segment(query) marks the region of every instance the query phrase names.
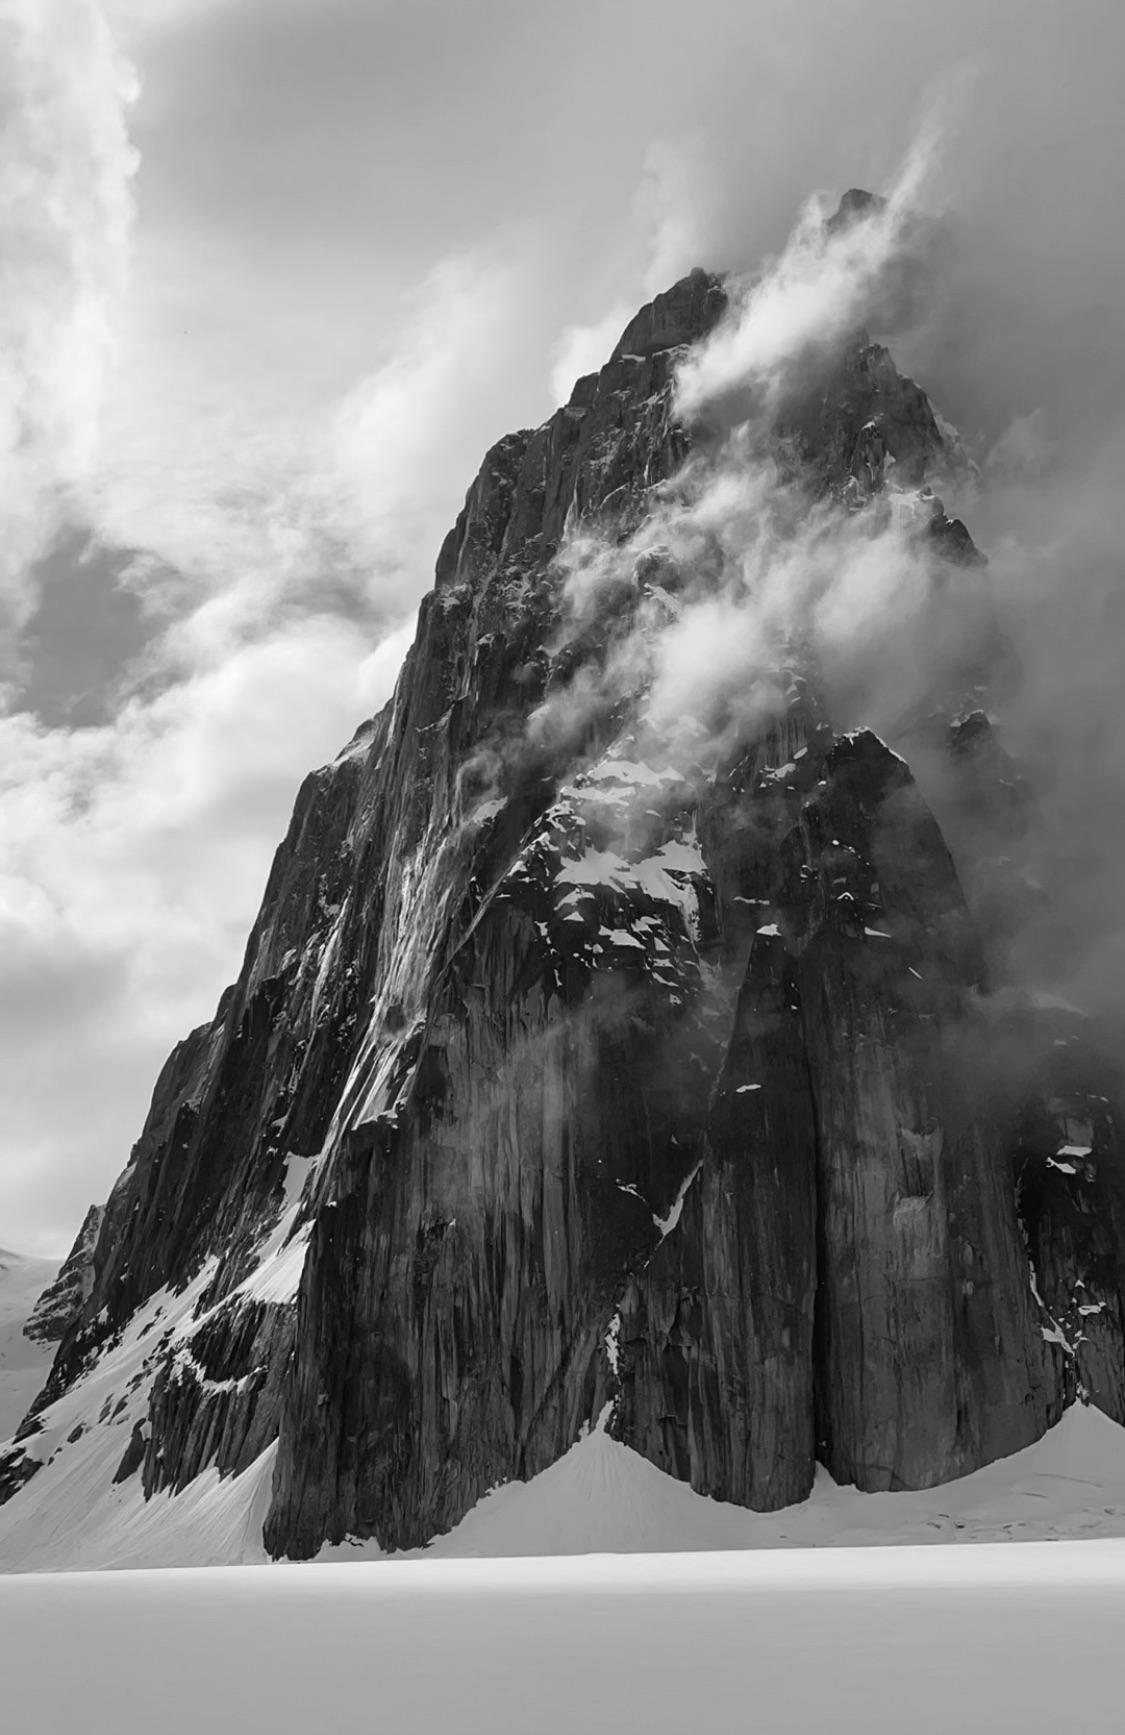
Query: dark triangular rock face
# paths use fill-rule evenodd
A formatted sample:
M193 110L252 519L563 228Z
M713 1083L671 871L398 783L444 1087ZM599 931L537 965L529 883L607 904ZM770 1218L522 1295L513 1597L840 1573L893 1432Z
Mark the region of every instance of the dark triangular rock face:
M949 850L905 763L870 732L836 733L810 661L794 654L773 672L774 703L726 730L719 757L648 753L644 668L621 658L674 618L686 582L682 557L651 541L622 569L628 536L660 509L696 438L676 419L673 382L680 355L725 316L723 284L697 271L633 319L609 361L545 424L493 447L444 546L393 701L332 764L304 782L235 986L165 1065L141 1139L105 1210L90 1293L63 1339L49 1384L0 1467L0 1485L14 1493L38 1468L34 1439L130 1331L153 1332L137 1381L146 1401L115 1461L146 1490L181 1489L206 1466L237 1472L278 1441L265 1541L275 1555L307 1556L348 1534L408 1547L450 1527L496 1482L541 1471L601 1416L617 1437L704 1492L766 1509L805 1497L819 1461L864 1489L919 1486L955 1476L1031 1442L1081 1389L1125 1421L1116 1111L1094 1111L1082 1163L1057 1156L1101 1085L1085 1077L997 1090L982 946ZM859 333L778 414L777 459L819 511L879 512L890 466L914 489L959 461L922 391ZM935 563L972 559L971 539L921 492L918 521ZM962 752L972 727L946 716L952 763L974 768L963 802L987 805L988 759ZM575 605L573 549L595 534L614 571Z

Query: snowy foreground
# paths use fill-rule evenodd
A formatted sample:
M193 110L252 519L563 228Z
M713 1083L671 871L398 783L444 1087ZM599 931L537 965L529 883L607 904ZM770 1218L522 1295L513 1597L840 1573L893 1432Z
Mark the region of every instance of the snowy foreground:
M0 1512L0 1689L4 1729L122 1735L370 1730L419 1735L664 1731L999 1735L1062 1727L1071 1735L1124 1728L1120 1638L1125 1618L1125 1432L1093 1409L1075 1408L1037 1445L959 1482L923 1493L862 1495L823 1476L806 1504L764 1516L705 1499L596 1430L533 1482L499 1488L419 1556L380 1557L372 1545L341 1545L310 1566L265 1566L260 1530L269 1499L273 1448L237 1479L205 1473L182 1494L144 1501L137 1477L112 1485L132 1411L58 1449L73 1421L67 1399L50 1418L43 1469ZM0 1305L0 1399L14 1417L42 1377L49 1354L21 1339L20 1316L51 1273L9 1256ZM128 1385L143 1345L131 1332L94 1375L99 1400Z
M513 1483L487 1494L454 1530L421 1552L428 1567L445 1558L777 1550L887 1544L1025 1542L1125 1537L1125 1430L1094 1409L1076 1405L1040 1442L957 1482L920 1492L869 1495L835 1485L823 1471L808 1501L775 1514L759 1514L703 1497L596 1429L529 1484ZM113 1480L134 1422L146 1414L144 1362L155 1326L189 1317L205 1272L180 1297L157 1296L129 1323L119 1344L47 1412L33 1444L44 1465L0 1511L0 1574L125 1568L263 1565L262 1526L269 1505L275 1448L271 1447L242 1475L223 1479L211 1468L178 1495L163 1493L145 1501L139 1474L115 1485ZM51 1348L30 1345L19 1328L46 1274L33 1262L2 1254L8 1268L0 1273L0 1408L13 1426L46 1376ZM374 1544L344 1545L322 1551L321 1563L375 1560L388 1569Z
M573 1735L576 1730L652 1735L856 1732L873 1735L1021 1735L1055 1728L1073 1735L1122 1729L1120 1638L1125 1611L1125 1542L964 1549L886 1549L572 1558L534 1561L408 1561L344 1566L49 1575L0 1579L0 1645L6 1727L48 1735L75 1730L172 1735L370 1731L409 1735Z
M486 1496L452 1532L411 1555L386 1557L371 1543L325 1547L317 1564L377 1562L380 1571L418 1557L427 1569L437 1561L471 1558L771 1550L861 1546L1125 1538L1125 1431L1093 1409L1075 1406L1039 1443L963 1479L927 1491L871 1495L836 1486L823 1471L809 1501L777 1513L760 1514L702 1497L601 1432L591 1433L532 1482L509 1484ZM260 1536L270 1497L274 1447L238 1478L207 1471L177 1497L165 1492L145 1502L138 1476L116 1486L109 1481L122 1443L118 1434L107 1453L103 1441L49 1464L0 1511L0 1573L158 1567L266 1564Z

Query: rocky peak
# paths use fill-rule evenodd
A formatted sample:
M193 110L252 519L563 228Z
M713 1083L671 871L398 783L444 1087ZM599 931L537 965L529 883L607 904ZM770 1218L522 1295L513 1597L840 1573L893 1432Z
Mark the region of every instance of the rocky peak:
M1031 1441L1077 1392L1076 1347L1056 1323L1074 1275L1107 1305L1080 1377L1114 1415L1125 1401L1120 1244L1074 1222L1107 1181L1120 1119L1110 1104L1080 1140L1089 1081L1063 1080L1032 1107L990 1093L981 941L950 850L905 761L868 728L842 733L813 660L793 652L770 673L770 702L726 717L720 752L664 751L648 723L646 651L712 579L705 537L688 556L630 539L671 496L695 437L674 411L677 360L725 311L722 282L696 271L636 316L609 358L546 423L493 446L442 549L393 701L335 762L304 782L236 982L208 1025L175 1050L97 1236L92 1280L20 1440L0 1463L0 1487L15 1500L31 1477L83 1480L102 1429L120 1429L115 1472L148 1495L183 1489L207 1467L235 1475L277 1443L265 1542L275 1555L308 1556L348 1535L413 1547L457 1522L488 1487L544 1469L595 1424L702 1491L761 1507L804 1498L820 1462L863 1489L918 1486L970 1470ZM931 490L953 449L923 390L863 333L817 362L766 433L796 495L847 525L898 497L918 499L922 525L950 524ZM951 778L973 766L972 803L988 802L989 761L946 716ZM1048 1124L1103 1167L1048 1168ZM574 597L587 545L612 572L580 608ZM950 532L935 538L934 607L953 592Z
M628 326L605 368L576 382L570 400L541 427L511 435L490 450L437 560L437 588L466 583L474 587L490 576L516 570L542 572L561 544L568 524L607 512L624 521L639 514L643 492L673 472L687 451L686 439L672 417L671 386L678 352L707 333L726 310L726 297L719 279L697 269L645 307Z
M779 434L795 444L802 472L816 488L862 502L880 489L893 466L896 483L909 488L920 488L928 475L952 461L952 451L923 389L898 371L887 349L859 330L830 355L812 356L780 409Z
M720 278L697 267L687 275L640 310L628 324L611 355L611 363L625 356L644 356L697 342L715 326L727 308L727 295Z
M833 235L841 232L868 218L882 214L888 205L885 198L860 188L851 188L844 193L836 210L826 221L825 228L828 234Z

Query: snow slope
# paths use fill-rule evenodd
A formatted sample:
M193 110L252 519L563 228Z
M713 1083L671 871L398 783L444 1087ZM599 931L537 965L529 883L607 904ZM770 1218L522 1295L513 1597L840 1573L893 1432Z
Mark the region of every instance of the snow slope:
M216 1468L207 1470L178 1495L167 1492L145 1501L139 1473L118 1484L114 1480L135 1425L145 1422L158 1342L175 1345L191 1331L195 1306L214 1271L209 1262L179 1295L161 1289L132 1317L118 1338L60 1400L41 1413L43 1428L25 1443L43 1465L0 1511L0 1571L85 1569L122 1566L222 1565L266 1560L260 1533L268 1504L275 1446L269 1447L243 1475L221 1479Z
M426 1558L764 1549L1125 1537L1125 1430L1094 1409L1077 1405L1035 1445L955 1482L921 1492L867 1494L836 1485L823 1469L808 1502L766 1515L701 1497L603 1433L594 1432L530 1483L512 1483L486 1496L450 1534L432 1542ZM322 1560L366 1552L363 1544L323 1550Z
M115 1566L216 1565L265 1561L260 1535L269 1501L275 1446L270 1446L241 1476L221 1478L217 1469L209 1468L178 1495L167 1492L145 1501L139 1472L115 1482L135 1428L147 1426L151 1393L158 1368L170 1357L191 1356L191 1335L208 1317L198 1309L216 1267L210 1259L180 1292L162 1289L151 1295L67 1391L40 1414L40 1430L23 1442L24 1449L42 1465L12 1499L0 1508L0 1571L90 1569ZM287 1299L299 1279L306 1238L300 1235L288 1242L303 1185L316 1159L289 1158L280 1214L258 1248L255 1269L237 1293L259 1300Z
M798 1550L880 1545L971 1543L1125 1537L1125 1431L1095 1410L1076 1406L1037 1444L957 1482L922 1492L871 1495L836 1486L823 1471L809 1501L776 1514L757 1514L700 1496L597 1430L531 1482L509 1484L486 1496L452 1532L413 1554L427 1563L468 1558ZM0 1571L11 1573L120 1567L205 1566L266 1563L260 1531L269 1501L275 1447L270 1447L243 1475L222 1480L210 1469L179 1495L164 1493L145 1502L137 1475L116 1486L110 1480L128 1436L127 1412L119 1423L95 1430L47 1465L0 1512ZM412 1556L384 1557L373 1543L344 1544L322 1550L318 1564L402 1561Z
M1125 1613L1125 1542L972 1549L888 1549L391 1563L338 1567L43 1576L0 1580L0 1641L6 1726L39 1734L208 1734L339 1735L571 1735L582 1732L731 1735L1023 1735L1042 1730L1104 1735L1122 1728L1120 1634Z
M58 1274L58 1263L50 1260L19 1255L0 1248L0 1442L6 1441L14 1432L46 1379L54 1353L55 1345L34 1343L23 1336L23 1327L39 1297Z
M836 1486L823 1470L808 1501L778 1513L762 1514L703 1498L597 1428L530 1483L511 1483L485 1496L454 1530L418 1552L429 1563L460 1558L781 1550L863 1545L1125 1537L1125 1430L1094 1409L1077 1405L1039 1442L966 1478L921 1493L867 1494ZM113 1482L135 1424L144 1424L157 1344L175 1345L198 1324L195 1309L212 1273L208 1264L180 1294L155 1293L74 1388L42 1414L43 1427L26 1445L43 1466L0 1511L0 1572L60 1572L116 1567L228 1566L266 1563L260 1532L270 1498L275 1447L269 1447L243 1475L223 1479L211 1468L176 1496L167 1491L146 1502L139 1475ZM0 1423L0 1440L13 1430L46 1377L52 1347L31 1344L21 1326L56 1271L50 1262L0 1252ZM284 1235L304 1172L303 1165L264 1254L271 1290L289 1281ZM377 1545L347 1543L321 1550L320 1563L382 1559Z

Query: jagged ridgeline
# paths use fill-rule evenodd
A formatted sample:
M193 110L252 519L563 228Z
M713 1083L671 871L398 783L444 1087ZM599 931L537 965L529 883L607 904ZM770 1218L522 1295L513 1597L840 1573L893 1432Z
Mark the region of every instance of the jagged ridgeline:
M541 1471L597 1425L701 1492L766 1510L806 1497L818 1463L864 1490L919 1487L955 1477L1031 1443L1080 1394L1125 1422L1120 1119L1079 1021L1057 1010L996 1013L982 912L1007 902L985 870L996 827L1016 823L1010 769L983 708L995 644L985 571L964 525L946 516L932 484L962 459L925 395L863 331L825 350L739 448L725 428L676 414L676 370L728 313L723 282L697 270L636 315L610 357L542 427L507 437L489 452L444 547L393 699L334 762L304 782L235 986L164 1066L141 1139L50 1313L62 1336L49 1384L0 1462L0 1488L21 1503L53 1478L59 1504L138 1477L147 1497L274 1456L264 1541L273 1554L304 1557L348 1535L411 1547L454 1525L490 1486ZM722 714L655 721L648 701L664 644L712 580L706 543L694 562L658 534L709 464L736 450L773 467L779 500L855 536L899 512L938 618L945 596L971 596L982 628L890 742L838 715L812 649L791 633L748 704L726 689ZM965 815L987 814L992 842L956 861L907 764L912 739L942 755L950 825L971 841ZM837 222L863 221L869 206L853 194Z

